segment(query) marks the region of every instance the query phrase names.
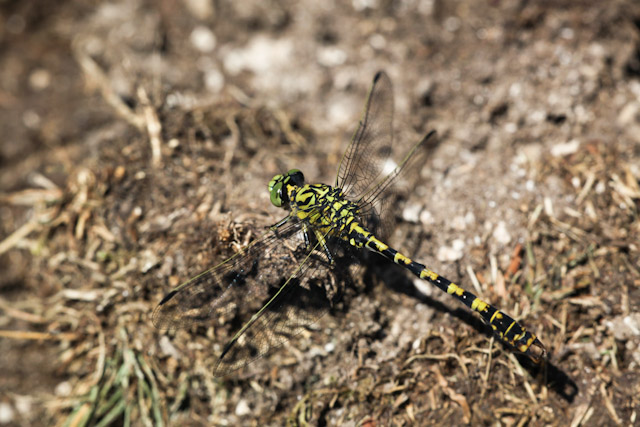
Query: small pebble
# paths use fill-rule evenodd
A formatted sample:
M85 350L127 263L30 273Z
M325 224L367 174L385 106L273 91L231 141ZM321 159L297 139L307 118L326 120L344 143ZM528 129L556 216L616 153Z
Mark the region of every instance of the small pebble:
M36 90L41 90L45 89L50 86L51 79L51 75L48 70L42 69L35 69L29 76L29 83L32 88Z
M435 223L435 220L433 216L430 211L426 210L422 210L419 216L419 220L421 224L427 225L431 225Z
M344 64L347 58L347 55L345 51L341 49L331 46L333 47L329 47L323 48L318 51L317 58L318 62L323 66L330 67Z
M504 221L500 221L497 225L493 233L494 239L499 243L505 245L511 242L512 239L510 234L507 229L506 225Z
M214 34L208 27L202 26L196 26L190 35L190 41L193 46L198 50L203 53L209 53L213 51L216 45L216 38Z
M407 222L412 223L418 223L420 213L422 208L421 205L414 203L408 203L404 208L402 212L402 219Z
M606 322L609 329L617 340L627 340L640 335L640 313L633 313L626 316L617 316L612 320Z
M580 144L576 138L568 142L556 144L551 148L551 154L555 157L560 157L567 156L574 153L578 151Z
M167 355L177 360L180 358L180 353L175 347L167 336L163 335L159 341L159 345L160 349L164 355Z
M0 424L8 424L14 421L14 411L13 409L8 403L4 402L0 402Z
M55 388L54 393L55 395L61 397L65 397L70 396L72 392L72 388L71 384L67 381L63 381L58 384Z
M460 239L455 239L452 243L451 247L444 246L439 249L436 256L439 261L444 262L453 262L458 260L462 258L464 254L463 250L465 246L464 242Z
M241 399L238 403L235 410L235 414L238 416L245 416L250 414L251 410L246 400L245 399Z

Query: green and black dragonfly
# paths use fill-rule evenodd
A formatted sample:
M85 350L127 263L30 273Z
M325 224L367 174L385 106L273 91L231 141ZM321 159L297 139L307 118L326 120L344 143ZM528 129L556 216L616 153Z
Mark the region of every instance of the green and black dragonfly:
M340 163L334 186L306 183L302 172L296 169L274 176L268 186L272 205L285 209L288 214L269 229L267 233L232 256L175 288L163 298L153 314L153 321L156 327L163 329L181 328L196 324L210 325L215 322L236 321L247 301L264 301L264 305L247 320L238 325L239 329L223 349L215 369L215 376L224 375L249 363L281 345L316 321L342 294L341 275L346 273L345 266L365 248L407 269L416 276L431 283L480 314L502 341L538 362L547 353L539 340L511 317L423 265L397 251L380 239L376 231L389 222L384 208L393 192L392 184L434 136L435 132L430 132L397 164L390 161L393 138L393 88L385 72L377 72L366 101L363 116Z

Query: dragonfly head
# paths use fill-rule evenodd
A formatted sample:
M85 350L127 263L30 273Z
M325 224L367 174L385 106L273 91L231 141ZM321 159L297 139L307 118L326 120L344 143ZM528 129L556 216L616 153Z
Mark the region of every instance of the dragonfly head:
M300 187L304 185L304 175L299 169L292 169L283 175L279 174L273 177L268 186L270 194L270 199L273 205L277 207L287 207L289 203L289 198L287 188L289 186L293 186Z

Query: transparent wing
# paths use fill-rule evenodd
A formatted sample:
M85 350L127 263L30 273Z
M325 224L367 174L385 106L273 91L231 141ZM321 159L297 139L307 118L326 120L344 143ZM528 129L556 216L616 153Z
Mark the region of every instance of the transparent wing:
M376 233L380 237L387 237L386 235L394 221L393 215L395 211L389 208L390 204L394 203L398 192L394 185L400 176L411 174L423 167L433 150L437 145L436 132L432 130L428 133L416 144L412 148L395 168L376 183L372 184L357 202L360 207L361 220L368 228Z
M436 144L434 131L428 132L406 155L399 163L392 161L393 129L393 120L394 108L392 83L386 73L380 71L375 76L365 103L364 111L358 127L341 161L335 185L343 189L348 198L356 202L360 207L362 221L370 230L378 232L389 228L393 220L391 210L385 208L389 203L393 203L396 192L393 185L401 175L413 172L424 165Z
M340 163L335 186L341 188L353 200L359 200L372 184L377 182L384 174L384 169L391 152L391 148L393 141L393 116L394 112L393 89L389 77L383 72L378 72L375 76L365 104L365 108L357 129Z
M332 272L325 255L312 244L310 248L305 245L300 224L293 219L289 223L255 241L239 253L177 287L165 296L153 313L153 324L160 329L175 329L197 324L208 326L230 322L234 324L243 325L225 346L216 366L215 375L219 376L244 366L287 341L321 317L337 298L339 293L332 276Z

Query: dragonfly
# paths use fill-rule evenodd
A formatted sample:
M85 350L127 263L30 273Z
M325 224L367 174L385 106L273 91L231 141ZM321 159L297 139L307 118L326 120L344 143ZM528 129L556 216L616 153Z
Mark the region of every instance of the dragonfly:
M153 313L153 323L157 328L169 330L199 325L209 326L215 323L236 322L238 329L223 347L214 369L214 376L223 376L246 365L288 342L292 337L306 330L342 297L350 263L360 258L365 249L405 268L420 279L428 281L479 314L503 343L537 362L545 357L546 350L538 338L510 316L385 243L380 233L391 223L389 204L395 194L393 187L398 177L412 163L426 157L421 155L433 142L436 131L430 131L396 164L392 160L394 102L392 84L386 73L380 71L375 76L367 97L361 119L340 162L334 186L306 182L303 173L297 169L275 175L267 185L272 205L286 210L286 215L259 238L248 244L234 255L181 284L165 295ZM263 305L246 320L242 320L243 309L256 299Z

